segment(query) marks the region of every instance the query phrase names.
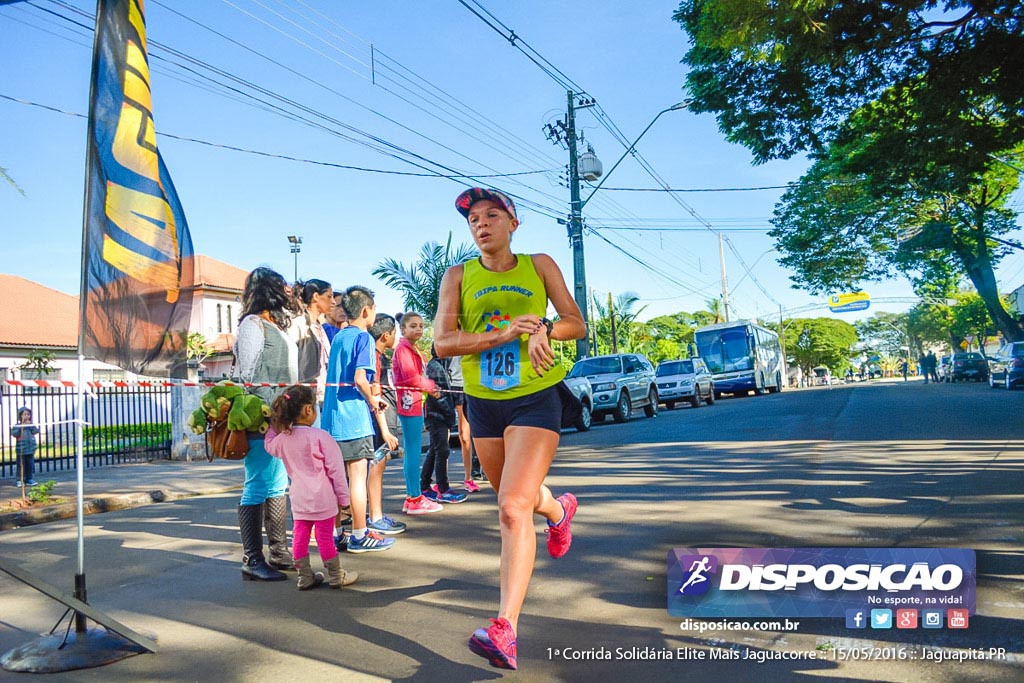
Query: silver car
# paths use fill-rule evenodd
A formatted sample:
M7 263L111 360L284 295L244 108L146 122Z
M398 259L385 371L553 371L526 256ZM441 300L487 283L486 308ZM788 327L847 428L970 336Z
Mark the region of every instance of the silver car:
M614 354L583 359L576 362L569 374L569 378L584 377L588 379L593 389L593 419L600 423L609 412L616 422L627 422L635 407L643 406L645 415L652 417L657 415L659 401L654 369L649 360L641 354Z
M658 366L656 374L660 401L670 410L680 401L688 401L694 408L699 407L704 402L711 406L715 401L714 385L711 373L702 359L698 358L662 361Z

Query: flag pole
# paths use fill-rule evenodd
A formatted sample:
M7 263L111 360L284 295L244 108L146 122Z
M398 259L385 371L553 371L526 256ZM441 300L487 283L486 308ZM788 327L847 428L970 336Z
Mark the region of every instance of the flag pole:
M77 400L75 424L77 485L76 506L77 530L77 558L73 597L61 593L40 579L0 563L1 570L65 605L73 612L74 635L69 630L63 635L53 632L12 650L0 657L0 667L10 671L44 673L60 672L102 666L136 654L156 651L155 643L88 605L84 553L84 391L85 325L89 287L88 264L92 190L91 156L94 152L96 124L96 94L100 68L102 33L109 5L118 0L97 0L90 84L84 183L82 257L78 330ZM105 628L88 629L87 618L91 618Z

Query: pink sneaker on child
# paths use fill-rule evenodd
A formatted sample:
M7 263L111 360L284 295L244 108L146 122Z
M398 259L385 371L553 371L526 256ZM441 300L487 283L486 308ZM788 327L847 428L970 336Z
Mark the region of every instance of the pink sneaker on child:
M472 479L463 481L463 485L467 492L474 493L481 491L479 487Z

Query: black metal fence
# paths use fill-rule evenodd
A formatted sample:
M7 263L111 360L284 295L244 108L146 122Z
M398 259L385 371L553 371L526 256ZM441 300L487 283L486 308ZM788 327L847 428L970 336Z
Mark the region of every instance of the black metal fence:
M85 424L83 428L84 463L86 467L142 462L166 458L170 456L171 426L170 388L166 387L95 388L85 399ZM35 455L36 479L49 472L74 469L76 453L76 427L74 422L77 399L76 389L67 388L39 388L17 387L0 384L0 479L17 477L17 469L14 438L10 430L17 422L17 410L24 406L32 410L33 423L39 425L38 448Z

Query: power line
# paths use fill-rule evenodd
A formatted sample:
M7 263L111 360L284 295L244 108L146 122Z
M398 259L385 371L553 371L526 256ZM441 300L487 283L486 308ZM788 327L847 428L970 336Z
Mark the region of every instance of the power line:
M435 173L420 173L362 167L308 159L293 156L250 149L170 133L163 131L157 131L158 136L232 151L308 164L347 170L380 174L448 179L495 178L546 173L548 170L519 172L489 175L483 174L449 175L443 175ZM76 112L67 111L51 106L13 97L0 93L0 98L14 102L74 117L88 119L87 115Z

